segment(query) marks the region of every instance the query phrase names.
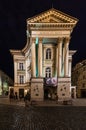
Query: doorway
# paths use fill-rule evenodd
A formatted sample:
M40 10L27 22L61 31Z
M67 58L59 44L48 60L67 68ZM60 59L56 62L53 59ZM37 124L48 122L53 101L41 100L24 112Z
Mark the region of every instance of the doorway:
M86 89L82 89L81 92L81 96L82 98L86 98Z
M55 100L56 96L56 94L57 88L51 87L53 86L47 86L49 87L45 87L44 92L44 99L47 100Z
M24 98L24 89L19 89L19 98Z

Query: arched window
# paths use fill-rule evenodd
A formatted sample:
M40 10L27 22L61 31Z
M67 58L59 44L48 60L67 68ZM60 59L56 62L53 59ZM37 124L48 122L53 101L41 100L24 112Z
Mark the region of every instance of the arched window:
M45 71L45 76L48 78L52 77L51 76L51 68L49 67L47 67Z
M49 47L46 51L46 59L51 59L51 49Z

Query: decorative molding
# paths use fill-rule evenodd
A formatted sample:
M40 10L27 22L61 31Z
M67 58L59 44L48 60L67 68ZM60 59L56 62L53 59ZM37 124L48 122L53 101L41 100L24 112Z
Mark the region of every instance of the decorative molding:
M65 37L69 37L70 35L70 31L54 31L56 30L52 31L48 31L50 30L46 31L42 30L43 31L32 31L32 37L36 38L34 37L47 38L52 38Z
M30 25L30 29L33 30L39 30L37 29L42 30L50 30L48 29L53 30L65 29L63 30L67 29L66 30L68 29L72 31L72 29L73 29L75 25L72 23L29 23Z

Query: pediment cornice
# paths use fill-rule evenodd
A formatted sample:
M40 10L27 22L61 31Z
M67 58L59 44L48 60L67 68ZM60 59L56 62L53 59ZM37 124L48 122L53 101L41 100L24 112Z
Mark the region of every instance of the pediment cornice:
M24 56L24 54L22 50L10 50L10 53L13 55L20 55Z
M46 29L50 30L48 29L52 30L53 28L53 30L62 29L71 29L76 25L73 23L30 23L29 26L33 31L34 29L37 30L35 29L39 30L37 29L42 30L40 29L44 30L48 30Z
M28 24L35 23L33 24L38 23L69 23L76 24L78 20L79 19L77 19L62 12L53 8L49 10L41 13L41 14L35 16L31 18L28 18L27 21Z

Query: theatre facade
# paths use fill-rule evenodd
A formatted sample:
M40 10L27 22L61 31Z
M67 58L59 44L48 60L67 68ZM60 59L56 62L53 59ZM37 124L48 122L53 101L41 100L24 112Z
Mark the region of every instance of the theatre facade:
M76 92L76 88L72 86L71 85L71 75L72 55L77 51L73 50L69 50L69 46L71 38L71 33L72 33L75 26L78 21L77 19L66 14L53 8L51 8L51 9L41 13L33 17L27 19L27 42L25 47L21 50L10 50L11 54L13 55L14 67L14 92L17 92L19 96L20 96L24 97L27 92L29 92L32 100L42 101L49 98L51 99L55 99L56 95L58 95L58 98L62 98L62 99L66 98L70 98L72 94L72 88L73 90L73 94L75 98Z

